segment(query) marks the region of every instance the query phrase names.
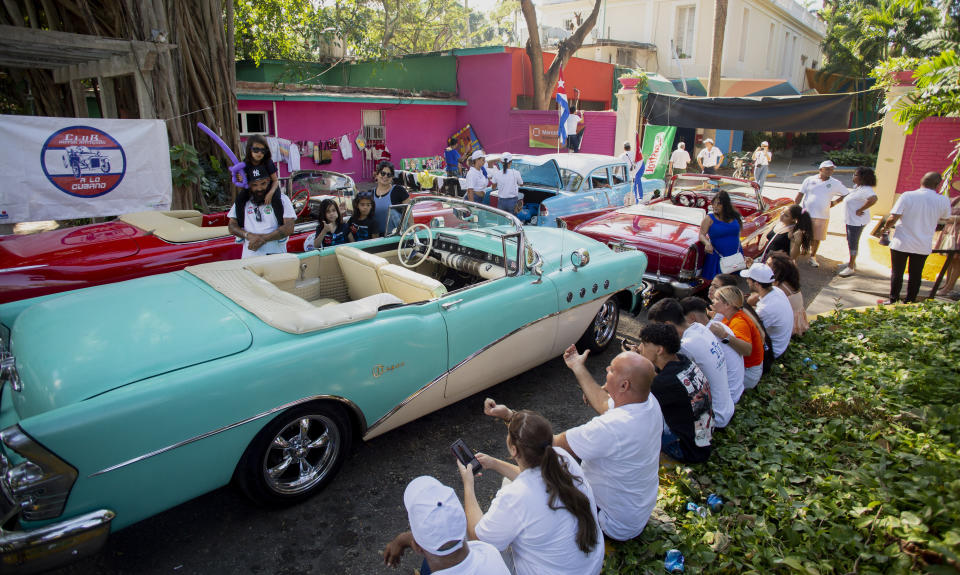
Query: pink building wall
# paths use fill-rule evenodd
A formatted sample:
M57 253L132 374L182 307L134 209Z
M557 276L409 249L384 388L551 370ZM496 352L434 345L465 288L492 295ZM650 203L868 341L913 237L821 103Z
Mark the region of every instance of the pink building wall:
M512 110L509 115L508 147L503 150L487 150L491 152L508 151L515 153L538 155L555 153L557 149L535 148L529 147L529 126L538 124L547 125L558 125L558 113L554 111ZM614 150L614 142L616 123L616 112L586 112L584 118L585 130L580 152L585 153L612 155ZM561 153L567 148L561 147Z
M350 174L356 181L370 181L371 174L362 172L361 153L353 143L362 125L362 110L382 110L387 145L396 166L402 158L421 157L442 154L448 137L458 129L457 115L462 106L430 105L294 101L240 100L237 105L239 111L267 111L270 135L294 141L304 140L321 141L348 135L354 157L345 161L339 151L334 151L331 163L317 164L309 157L301 158L301 169L323 169ZM278 163L281 178L289 175L286 164ZM276 135L274 131L273 104L276 104Z
M467 102L467 106L458 110L457 117L458 130L468 123L472 125L485 151L495 153L506 151L517 152L520 151L508 149L510 144L510 109L511 55L506 53L480 55L459 57L457 76L459 98Z
M896 194L917 189L924 174L931 171L942 172L947 168L951 161L948 155L954 148L954 140L960 137L960 118L933 117L923 120L911 134L907 136L902 155L899 176L895 190ZM959 192L951 186L950 196L955 198Z

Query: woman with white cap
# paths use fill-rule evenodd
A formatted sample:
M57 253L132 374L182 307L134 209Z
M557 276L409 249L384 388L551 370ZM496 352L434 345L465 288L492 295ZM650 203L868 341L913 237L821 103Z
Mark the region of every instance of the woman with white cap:
M482 202L485 195L485 191L488 185L489 180L482 170L485 163L485 154L483 150L477 149L471 155L469 161L470 168L467 174L466 181L466 191L464 197L466 201Z
M492 180L498 191L498 208L509 213L514 213L519 195L519 186L523 184L522 176L518 170L511 168L512 156L509 152L504 152L501 156L501 164L500 169L493 173Z
M769 142L763 141L753 154L754 172L754 178L760 187L761 191L764 185L765 180L769 171L769 164L772 159L772 154L769 149Z

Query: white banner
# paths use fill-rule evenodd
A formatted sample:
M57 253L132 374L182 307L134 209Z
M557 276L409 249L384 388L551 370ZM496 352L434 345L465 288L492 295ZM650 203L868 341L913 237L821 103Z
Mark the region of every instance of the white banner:
M140 211L169 210L172 194L172 185L167 132L163 120L131 120L45 117L0 115L0 141L7 142L7 149L0 156L0 224L33 221L108 216Z

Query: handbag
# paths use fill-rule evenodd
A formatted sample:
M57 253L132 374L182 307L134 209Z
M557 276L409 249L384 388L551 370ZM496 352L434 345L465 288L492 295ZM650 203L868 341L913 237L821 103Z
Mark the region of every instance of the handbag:
M742 270L746 268L745 258L739 248L737 252L729 256L722 256L719 261L721 273L727 274Z

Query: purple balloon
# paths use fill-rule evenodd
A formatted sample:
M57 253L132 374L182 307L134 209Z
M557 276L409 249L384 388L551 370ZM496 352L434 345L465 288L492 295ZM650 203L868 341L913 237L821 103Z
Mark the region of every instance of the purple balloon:
M235 164L229 168L233 182L236 186L242 188L247 188L248 184L246 174L244 170L245 163L239 160L234 153L220 137L202 122L198 122L197 126L217 143L225 153Z

